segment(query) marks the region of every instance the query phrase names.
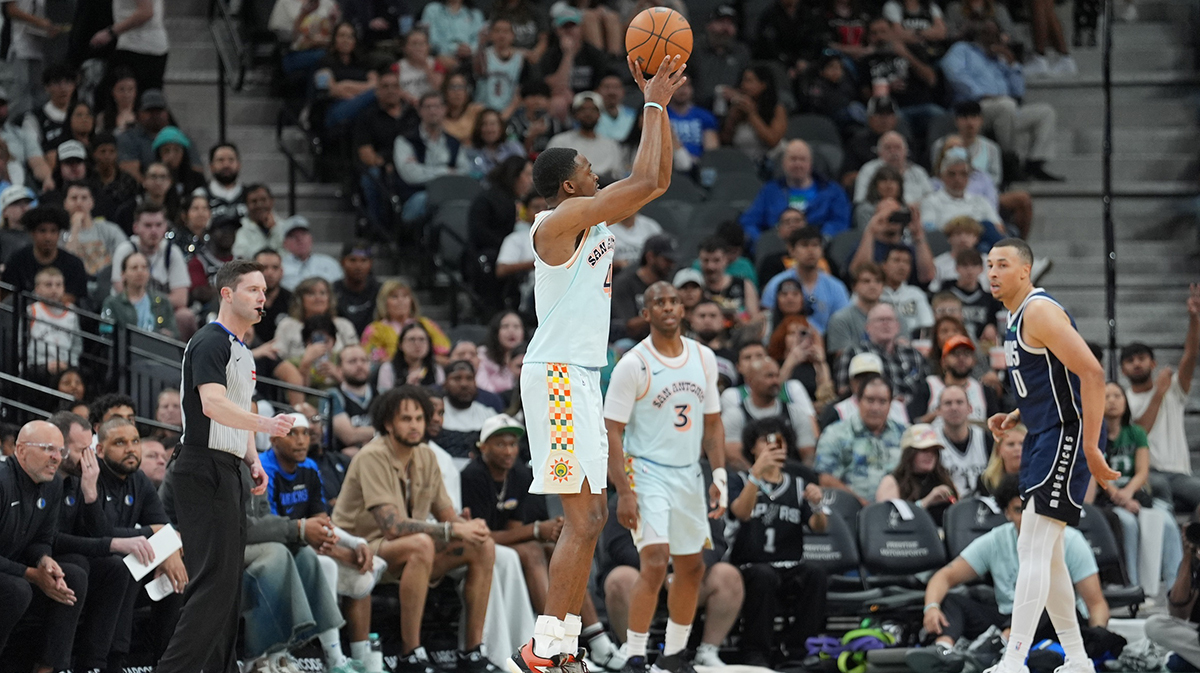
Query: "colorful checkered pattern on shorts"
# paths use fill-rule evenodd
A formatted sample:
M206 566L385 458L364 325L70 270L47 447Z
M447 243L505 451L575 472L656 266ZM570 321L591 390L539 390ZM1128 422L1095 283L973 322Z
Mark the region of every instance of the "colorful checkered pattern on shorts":
M551 427L550 438L550 450L574 451L574 430L570 383L566 363L547 363L547 386L549 398L549 418Z

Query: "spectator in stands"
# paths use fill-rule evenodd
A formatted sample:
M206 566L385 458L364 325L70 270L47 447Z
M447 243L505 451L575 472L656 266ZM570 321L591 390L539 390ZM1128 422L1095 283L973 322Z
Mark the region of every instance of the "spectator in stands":
M53 165L57 158L58 147L67 142L73 140L80 144L90 151L93 146L93 136L95 131L94 120L91 107L86 101L75 101L70 105L62 134L47 149L47 160Z
M793 314L782 318L772 332L768 344L768 353L780 366L782 380L799 380L814 401L815 413L820 414L828 403L837 399L823 341L819 332L815 330L803 316ZM799 288L790 282L783 286L792 288L799 295Z
M230 142L214 144L209 153L209 170L212 178L203 190L196 190L208 197L210 210L214 218L228 212L234 213L239 217L245 217L248 213L246 202L248 191L240 180L240 154L237 146Z
M442 68L448 72L453 72L470 62L481 31L486 25L482 12L468 5L462 0L446 0L442 2L432 2L424 6L420 21L429 30L428 41Z
M850 346L859 342L865 333L868 313L881 299L884 283L884 275L882 269L871 261L854 267L852 271L852 287L853 293L848 304L830 317L824 337L826 347L832 355L839 355Z
M13 286L16 293L34 290L36 274L43 268L53 266L63 272L65 292L63 298L64 303L73 304L87 296L88 275L82 260L57 246L62 234L70 228L69 214L60 208L52 206L41 206L27 211L21 218L21 225L30 235L32 244L16 251L6 260L2 281Z
M157 395L154 419L159 423L182 429L182 414L181 399L179 391L173 388L165 388ZM164 454L168 457L172 454L181 433L177 430L160 429L154 432L154 437L171 448Z
M191 142L177 127L167 126L162 129L156 137L152 145L156 159L165 165L171 171L176 203L182 201L183 197L199 189L203 189L205 182L202 172L186 162L186 152L191 146Z
M394 58L398 48L400 35L411 27L417 18L412 13L413 9L403 0L380 0L367 2L356 1L340 3L345 19L353 24L363 44L364 51L375 57L379 57Z
M1166 614L1153 614L1147 620L1145 626L1146 637L1162 648L1175 652L1177 656L1193 667L1200 665L1200 651L1197 647L1197 631L1200 620L1196 599L1200 596L1196 582L1197 570L1200 566L1200 549L1186 537L1182 540L1183 550L1182 561L1177 570L1175 583L1170 587L1167 596L1168 610Z
M937 255L934 259L936 274L929 286L931 293L958 282L957 257L968 250L974 250L978 256L978 245L984 230L978 221L966 215L952 217L944 223L941 229L950 245L950 250ZM982 268L982 258L980 254L980 273L976 280L978 285L985 284L987 280Z
M1012 189L998 193L1000 183L993 183L990 177L979 169L975 162L974 150L968 150L972 168L966 191L985 197L1023 236L1027 236L1032 224L1033 208L1031 195L1027 191ZM940 169L945 153L956 147L967 148L961 136L951 134L943 139L940 153L935 156L934 171L940 174ZM943 188L940 180L934 179L934 190ZM976 117L976 122L981 125L981 118Z
M137 108L137 124L129 128L118 136L118 160L120 168L141 181L143 170L156 159L153 147L154 140L162 129L170 124L171 115L168 106L167 99L160 88L151 88L142 92ZM201 165L193 144L188 150L188 162L193 165Z
M470 145L469 152L475 172L486 176L509 157L519 156L525 159L526 153L521 143L506 136L504 117L494 109L487 108L481 110L476 119L469 138Z
M720 144L719 127L717 120L710 110L694 104L694 88L690 78L674 92L667 111L675 134L682 145L694 159L698 160L705 151L717 148Z
M233 250L235 258L250 258L264 248L281 249L287 226L281 226L283 218L274 210L275 200L268 186L260 183L247 186L243 191L246 202L246 214L242 218L242 226L237 235Z
M191 286L191 278L182 249L165 238L167 223L163 208L151 204L142 204L135 210L133 224L134 235L117 246L113 254L111 280L113 292L120 294L123 289L123 259L134 252L139 252L150 262L150 285L156 293L167 297L175 315L175 323L179 326L181 338L187 339L196 330L196 317L189 307L189 293Z
M332 0L319 0L312 2L301 0L285 0L274 4L268 22L268 28L274 32L277 39L288 46L282 56L281 63L284 74L290 77L302 75L307 79L325 54L332 38L333 29L341 12L338 4Z
M552 137L546 147L567 147L576 149L591 162L592 169L603 181L617 179L622 171L623 165L620 147L615 140L597 134L596 129L603 103L601 96L593 91L584 91L573 96L571 109L577 125L576 129L562 132Z
M551 139L571 127L550 110L551 92L550 86L541 81L530 81L522 84L520 88L520 106L513 113L508 122L508 135L522 142L531 159L548 147Z
M880 138L877 146L878 158L867 162L859 169L855 183L854 200L856 204L867 201L868 189L880 167L886 166L894 170L901 178L903 189L901 199L906 204L918 203L934 190L926 171L915 163L910 163L908 159L908 145L903 136L895 131L884 133Z
M180 215L175 222L169 223L166 239L170 241L181 249L186 259L190 260L205 243L209 225L212 220L211 211L207 197L202 194L191 193L184 198Z
M933 423L938 430L942 441L942 463L947 466L960 498L970 497L980 492L979 480L986 469L992 452L993 440L978 421L979 417L991 417L976 411L976 405L986 405L984 411L999 413L1000 408L990 388L981 387L979 383L967 377L957 377L966 380L965 384L945 384L937 395L931 396L930 406L936 408L937 416ZM957 353L960 360L964 359L964 346L953 341L947 343L950 353ZM949 367L948 357L943 357L944 367Z
M918 423L905 430L900 443L902 453L896 469L882 478L875 494L875 502L884 502L897 499L911 502L930 513L936 523L941 526L944 513L947 507L959 497L955 484L941 457L945 450L942 439L936 429L928 424Z
M564 106L579 92L595 92L602 78L612 65L607 54L584 40L580 25L583 19L582 13L573 6L560 3L554 6L551 16L554 23L554 38L538 62L545 83L550 87L553 101ZM596 102L598 124L599 110L604 105L597 94ZM590 158L591 154L582 148L579 152ZM571 107L573 111L578 105L576 101Z
M502 242L496 261L496 276L504 285L505 306L527 312L527 298L531 298L533 277L534 259L532 240L529 234L532 219L545 208L545 199L532 190L522 201L518 219L513 231Z
M908 282L915 285L925 285L936 276L932 253L925 235L925 229L921 222L921 210L913 206L902 206L895 198L883 198L879 202L874 213L863 229L863 234L845 268L853 268L862 263L871 262L882 264L893 247L900 246L909 248L915 261ZM906 229L912 242L911 246L904 242L903 234Z
M805 72L810 64L819 54L819 40L815 38L820 29L817 18L811 8L803 5L797 0L778 0L766 8L758 17L754 32L755 38L751 45L752 55L759 60L774 61L782 65L791 79L795 79L796 74Z
M375 101L375 88L378 80L375 72L370 69L358 50L358 39L353 24L343 21L334 28L333 38L326 56L318 65L314 77L315 88L319 93L328 95L333 101L325 111L325 129L333 129L352 120Z
M619 273L613 283L612 324L610 335L614 341L623 338L639 341L649 334L649 324L641 315L643 294L649 286L657 282L670 279L677 260L677 247L673 238L665 233L649 237L643 246L640 266L629 266Z
M370 361L365 350L359 345L348 345L341 352L338 363L341 382L338 386L329 390L330 398L324 413L330 418L332 427L333 449L351 456L374 437L374 431L371 427L368 411L371 403L376 397L376 391L370 380Z
M699 259L704 281L704 296L719 303L728 323L734 324L755 323L761 318L761 305L755 285L748 280L734 278L728 271L730 260L722 240L713 235L700 244Z
M717 5L709 16L702 32L696 36L696 44L689 62L689 79L693 81L696 103L720 116L727 111L729 102L725 90L735 88L740 80L743 72L750 65L751 55L748 46L738 39L739 21L738 11L731 3Z
M36 671L62 670L69 667L70 649L61 645L72 641L86 595L87 583L86 571L76 565L56 560L52 555L59 503L62 499L62 480L55 478L65 450L62 434L56 427L44 421L32 421L21 428L17 437L13 458L0 463L0 492L7 502L26 502L26 506L4 508L0 515L0 563L5 567L0 576L0 593L5 609L0 617L0 651L4 650L9 637L18 625L36 619L41 624L40 643L35 646ZM52 506L40 508L29 506L34 502L45 502Z
M1120 478L1101 487L1091 483L1085 502L1090 502L1112 513L1119 522L1123 532L1122 540L1125 554L1125 566L1131 586L1141 584L1146 590L1146 595L1158 595L1159 580L1168 587L1174 584L1182 550L1180 532L1174 518L1173 506L1169 501L1153 498L1149 488L1150 462L1149 440L1144 430L1133 424L1125 393L1117 382L1108 382L1105 389L1105 426L1106 436L1105 455L1110 466L1121 474ZM1141 545L1141 526L1153 531L1156 527L1161 530L1161 546ZM1149 573L1153 577L1142 577L1142 572ZM1151 532L1149 540L1158 537Z
M160 162L155 162L148 165L143 173L140 193L131 200L126 201L117 209L113 222L132 234L133 212L142 205L156 205L163 208L168 219L173 220L178 213L179 203L173 183L173 179L169 168Z
M1135 343L1125 346L1120 353L1121 372L1130 382L1127 392L1129 407L1135 423L1147 430L1151 452L1151 487L1153 492L1184 511L1194 511L1200 503L1200 479L1192 475L1184 418L1184 413L1200 348L1200 285L1192 284L1187 305L1189 321L1177 372L1165 367L1154 373L1157 366L1153 350L1145 344Z
M866 338L845 349L839 357L835 366L835 373L839 395L849 393L849 363L858 353L870 352L879 356L885 365L885 372L896 396L908 400L928 373L928 368L924 357L907 342L898 340L901 325L895 307L882 301L869 311L865 332Z
M944 19L946 26L947 38L952 41L958 41L964 38L968 27L973 23L985 20L995 20L1000 28L1002 39L1007 43L1014 32L1015 25L1007 8L1002 4L998 4L984 0L956 0L948 4L945 13Z
M30 188L19 184L9 186L0 191L0 273L4 268L4 263L12 253L29 245L31 241L30 235L20 225L21 218L33 205L37 197Z
M979 277L983 267L982 259L977 250L968 249L960 252L956 262L957 282L947 288L949 292L960 299L963 305L962 312L964 323L972 337L994 341L1000 313L1004 306L992 297L986 286L982 286Z
M926 229L940 229L953 218L965 215L979 222L984 230L980 244L987 249L1007 233L1000 215L992 204L984 197L966 191L972 170L966 150L962 148L953 148L945 152L940 168L941 189L928 195L921 203L921 212L924 225Z
M866 126L853 132L844 145L845 155L843 162L841 182L848 190L854 186L858 170L869 161L876 158L878 143L883 134L897 130L898 118L895 105L889 97L871 97L867 103Z
M465 72L455 72L446 76L441 88L447 107L447 111L443 126L446 132L460 141L460 143L468 144L472 143L472 134L480 114L485 108L473 99L472 85Z
M414 322L421 325L432 341L432 356L443 357L450 353L450 342L438 325L430 319L421 315L418 299L410 287L402 281L390 280L383 282L376 296L375 319L363 332L361 342L370 355L373 363L382 363L392 359L400 342L400 332L407 325Z
M940 414L942 393L949 387L960 387L966 392L968 421L979 424L985 423L987 418L1002 411L1000 400L991 386L985 385L972 374L976 364L976 348L972 339L965 334L956 334L944 340L935 337L935 341L941 341L939 348L931 352L931 362L936 358L940 374L931 374L916 387L910 407L915 418L936 424L942 423L936 419ZM957 440L963 438L956 430L950 434ZM953 320L947 317L943 322Z
M748 363L743 375L746 383L739 387L727 389L721 396L722 420L725 430L726 455L737 465L746 465L749 458L742 444L743 429L754 420L778 416L788 427L795 440L798 456L807 462L811 461L817 436L814 406L802 383L792 378L781 382L779 364L768 356Z
M189 297L190 302L206 306L217 296L212 284L219 269L227 262L233 259L232 247L236 239L236 235L242 225L234 214L211 219L208 228L207 239L188 262L188 270L191 282ZM274 326L273 322L270 330L273 336ZM258 330L261 334L261 325Z
M743 615L744 628L741 649L747 665L770 666L775 651L774 620L783 611L785 628L778 641L790 648L799 648L806 639L821 632L826 618L824 608L827 579L823 569L803 560L803 537L806 524L814 533L824 533L828 524L826 512L819 506L823 495L818 476L811 468L788 459L790 429L772 418L751 422L741 435L753 465L730 475L730 513L741 522L730 549L730 562L739 567L743 575L747 594L755 607Z
M445 409L442 430L438 437L438 444L453 457L466 458L475 449L479 439L479 432L486 420L502 410L493 398L482 395L475 382L476 370L468 361L453 361L446 366L444 389ZM490 405L483 400L489 400Z
M406 321L397 332L397 346L392 358L381 363L378 369L377 386L381 393L401 385L412 385L429 386L444 383L445 374L441 366L436 363L430 341L430 336L421 323L416 321Z
M343 246L341 256L342 279L334 282L333 287L338 307L338 314L352 323L359 334L363 334L374 317L377 300L382 285L373 273L373 251L370 242L360 239L346 242Z
M754 244L761 232L772 227L786 207L802 209L808 224L820 228L824 237L831 237L850 227L850 203L840 186L812 174L812 152L808 144L801 140L793 140L788 143L783 156L783 179L766 183L749 208L741 215L740 220L750 247Z
M818 427L822 430L838 420L844 421L859 414L859 397L863 385L871 378L883 375L884 367L882 359L873 353L859 353L851 359L849 369L850 395L834 404L826 404L818 419ZM887 416L904 427L909 426L909 415L904 404L893 396Z
M53 189L54 185L50 166L36 137L20 124L21 118L10 113L9 94L0 88L0 139L6 144L9 154L9 161L19 163L22 167L27 166L38 184L44 190Z
M169 50L168 37L164 22L164 9L162 4L142 1L118 0L113 3L113 24L98 32L91 38L90 45L97 49L115 43L115 50L108 59L110 68L126 67L135 73L139 90L162 89Z
M341 265L331 256L313 251L313 236L307 218L296 216L289 220L282 244L285 252L281 255L284 275L281 282L286 289L293 290L305 278L319 277L334 282L341 280L343 274Z
M57 376L53 387L60 392L68 394L77 402L81 403L87 398L87 389L79 369L71 367L63 371Z
M165 476L168 459L165 447L160 441L148 438L141 441L142 460L139 469L155 489L160 486Z
M548 41L548 27L546 14L533 3L526 0L504 0L493 6L489 19L493 24L500 20L506 20L512 28L515 38L514 45L522 51L527 62L535 65L540 62L547 49Z
M631 214L623 221L611 224L610 228L616 240L613 263L616 271L622 270L631 264L637 262L644 249L646 241L655 236L663 235L663 229L657 221L645 215L638 211Z
M99 131L110 133L115 136L119 136L137 123L137 115L136 106L138 94L137 80L132 70L126 67L110 68L108 80L112 84L102 108L96 115L96 126Z
M63 245L64 249L78 256L83 262L89 276L94 276L111 263L113 253L120 244L126 240L124 232L117 226L101 218L94 218L92 212L94 201L90 184L80 181L67 184L63 205L70 218L70 228L63 237Z
M758 279L768 281L777 275L791 268L795 264L787 250L786 243L794 232L807 225L804 212L800 208L787 207L780 214L774 230L774 238L761 247L757 246L755 274Z
M38 144L46 151L49 163L53 166L54 162L50 153L60 144L62 139L70 136L68 125L71 104L78 83L78 72L67 63L53 63L44 69L40 79L43 90L49 95L45 104L30 110L24 115L22 126L37 139Z
M419 128L408 136L396 137L393 157L394 165L400 180L400 196L405 199L401 217L407 222L417 222L426 215L426 185L435 178L450 174L465 175L471 173L471 160L466 149L454 138L445 132L443 125L446 107L440 93L432 92L421 95L418 106L418 114L421 120Z
M335 334L338 330L327 315L315 315L304 320L301 332L303 355L287 359L300 371L304 387L321 389L336 385L339 381L338 377L340 373L334 364L341 351L336 350Z
M794 231L786 241L789 255L796 266L771 278L763 290L761 305L766 309L775 306L775 296L780 284L787 279L792 279L800 282L806 304L807 318L820 333L825 333L832 315L848 305L849 297L844 283L819 269L823 256L821 231L815 227L807 226Z
M730 109L724 119L720 137L722 144L731 146L743 152L758 164L777 161L782 149L781 144L787 127L787 111L779 101L779 94L774 76L768 65L752 65L744 69L736 89L724 88L721 93L727 100ZM786 155L783 160L786 166L788 160ZM790 176L785 166L785 176ZM780 0L787 3L793 0Z
M995 498L1010 522L993 529L972 542L953 560L930 579L925 591L924 628L938 637L934 646L910 651L905 660L915 670L949 670L964 663L964 655L953 650L954 644L961 638L975 639L993 627L1006 639L1010 624L1017 579L1017 533L1022 519L1023 503L1015 477L1006 477L996 489ZM1103 595L1096 562L1086 538L1075 528L1068 526L1064 536L1064 551L1071 580L1076 592L1076 609L1085 615L1088 625L1104 627L1108 623L1109 609ZM994 607L949 589L990 575L996 599ZM993 659L982 663L990 666L1003 654L1005 640L985 649Z
M56 267L48 266L37 272L33 289L34 299L28 306L29 329L27 340L27 375L55 374L68 368L78 366L79 358L83 348L80 333L79 314L61 307L64 294L63 273Z
M525 342L526 338L524 325L519 314L514 311L502 311L493 316L489 324L485 343L478 349L479 363L476 376L476 384L479 389L498 394L510 391L515 384L514 376L509 367L509 362L516 348Z
M827 48L852 59L858 59L870 52L871 48L867 43L867 31L869 23L869 15L862 9L862 3L857 0L832 0L827 3L824 11L825 33L828 39Z
M858 100L858 91L853 76L847 73L840 54L826 51L819 58L809 72L801 75L796 81L796 95L803 109L832 119L841 130L857 128L865 117L865 109Z
M441 92L445 76L445 69L431 54L429 35L425 27L417 26L404 36L404 43L401 57L397 64L402 95L405 103L414 108L418 107L421 97L428 93Z
M907 282L912 273L913 255L909 248L901 246L892 246L888 251L881 266L884 274L884 288L880 300L884 303L892 305L901 321L901 336L910 337L932 327L934 322L934 315L924 292Z
M614 70L602 76L596 91L601 96L602 104L600 111L600 118L595 131L600 135L619 142L624 141L633 129L638 112L624 104L625 94L624 84L620 76Z
M900 443L905 427L889 416L893 393L889 381L879 375L870 375L861 385L858 396L858 414L833 423L824 429L816 443L815 466L818 472L827 473L840 480L862 501L873 501L884 477L894 471L898 465L901 452Z
M520 200L533 189L532 174L532 163L519 153L505 159L488 174L488 189L478 194L472 199L468 213L468 257L471 261L474 285L485 306L496 307L501 302L502 289L496 281L494 273L495 260L505 237L513 231L517 220L517 206Z
M475 99L486 108L499 111L502 121L506 121L512 117L520 101L519 88L530 81L533 76L534 65L526 59L524 50L516 48L513 22L505 18L494 18L487 29L485 42L488 46L476 52L474 70L477 83Z
M102 322L99 329L103 333L109 333L117 327L125 325L175 338L180 335L170 298L150 287L151 274L147 257L140 252L132 252L124 257L118 267L122 288L119 292L104 299L100 317L115 322L115 327Z
M373 426L380 435L366 445L352 463L333 514L333 524L367 540L373 551L387 562L392 577L400 579L402 652L399 670L416 673L433 669L419 637L427 587L454 567L467 566L464 593L466 651L457 658L463 670L479 673L492 669L480 649L494 559L494 545L484 520L467 521L455 513L432 451L424 442L427 420L433 412L427 393L407 384L382 395L372 407ZM369 596L350 603L346 611L353 654L356 643L365 641L369 626ZM431 514L439 523L426 522Z
M360 170L364 171L359 180L368 214L381 226L386 222L382 201L384 188L393 189L396 172L392 163L395 139L410 130L412 120L404 114L406 110L399 81L398 65L393 63L376 71L377 82L375 102L360 113L351 128L351 143L355 150Z
M955 105L954 112L957 134L961 139L971 158L971 166L986 176L997 189L1004 183L1001 151L999 145L993 140L982 135L984 123L982 108L977 100L965 100ZM936 165L946 138L940 138L931 143L930 152L931 163Z
M1032 180L1059 181L1063 179L1045 171L1045 162L1053 158L1057 119L1055 109L1046 103L1017 103L1025 94L1025 79L1011 51L1000 39L999 29L995 21L985 20L968 30L968 39L953 45L942 59L941 66L956 103L971 100L979 101L983 114L984 130L992 133L1003 151L1015 152L1023 159L1025 177ZM1018 140L1018 136L1028 136L1028 140Z
M918 149L928 147L927 131L931 122L946 113L937 101L938 70L926 60L929 51L925 41L939 42L945 30L940 11L935 4L914 0L907 4L916 5L933 13L933 24L921 29L918 24L929 23L929 17L914 22L901 15L901 2L890 1L883 16L872 19L868 29L868 41L873 50L857 65L861 81L872 86L882 80L887 82L887 91L872 90L874 96L886 95L891 98L912 130Z
M279 321L274 338L282 359L303 358L306 348L301 334L306 321L316 316L325 316L333 322L336 333L331 335L334 339L331 353L335 355L348 345L358 343L358 335L350 321L337 315L336 299L332 293L329 281L320 277L310 277L298 284L292 294L292 300L288 309L288 315Z
M55 190L41 193L41 200L50 203L65 203L67 185L74 182L82 182L87 184L92 192L93 198L92 214L98 218L113 214L114 208L105 198L98 185L90 176L87 163L88 151L81 142L68 140L58 147L58 161L52 173L55 184Z

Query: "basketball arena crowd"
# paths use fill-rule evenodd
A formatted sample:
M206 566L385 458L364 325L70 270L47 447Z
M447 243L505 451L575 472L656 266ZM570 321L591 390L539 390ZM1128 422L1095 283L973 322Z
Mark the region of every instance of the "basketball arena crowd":
M1022 428L995 443L984 420L1014 407L1001 349L1006 311L990 294L984 261L993 242L1029 235L1036 203L1022 184L1055 180L1055 109L1025 99L1027 78L1075 78L1077 69L1051 0L748 0L734 4L666 0L431 0L245 0L235 12L243 30L274 46L274 92L298 111L302 130L320 142L363 208L357 238L334 237L303 213L283 216L270 183L244 170L236 143L198 147L178 124L164 89L171 4L158 0L81 1L71 25L50 21L42 0L5 0L0 82L0 294L23 315L3 331L21 378L56 395L21 397L29 416L5 406L0 486L0 671L114 671L153 665L172 633L188 578L178 551L136 582L121 557L147 558L148 538L174 520L170 464L182 421L179 391L163 383L150 395L124 395L88 344L136 330L183 341L215 316L217 269L236 257L260 262L267 284L265 315L247 341L255 356L260 414L294 413L290 435L256 439L271 487L248 502L240 651L244 672L379 671L378 649L397 673L493 672L528 635L548 596L548 559L563 525L555 497L532 495L518 383L525 345L536 326L530 224L547 203L532 187L532 160L547 147L577 148L606 185L629 174L641 131L641 98L625 64L624 26L643 8L665 5L687 16L695 35L684 84L669 103L675 173L670 191L625 221L610 223L616 241L608 374L623 353L650 333L641 294L661 280L674 286L685 308L684 334L716 352L732 501L748 479L776 478L753 502L714 522L691 649L695 666L745 664L791 670L910 670L865 662L867 649L924 645L911 670L981 671L1003 652L1016 578ZM1106 454L1121 480L1090 491L1083 524L1065 542L1089 654L1131 670L1200 670L1200 536L1180 532L1200 504L1183 417L1200 346L1200 290L1177 308L1188 329L1178 368L1159 366L1150 346L1125 343L1105 398ZM629 600L640 562L629 533L610 517L596 554L582 632L593 670L622 671ZM454 564L415 559L394 575L371 551L383 534L367 510L385 502L417 521L453 512L486 522L490 533ZM439 254L471 299L474 328L453 327L422 312L423 282L374 272L389 245ZM417 402L425 447L405 466L368 452L404 402ZM1106 627L1115 611L1142 609L1147 638L1130 643ZM1047 672L1062 662L1048 625L1030 666ZM463 233L460 258L430 245L432 233L457 225ZM829 512L831 525L819 533L805 527L815 509ZM162 576L168 596L155 602L142 587ZM822 489L820 503L800 497L809 483ZM457 210L436 192L461 189ZM1035 259L1035 282L1051 260Z

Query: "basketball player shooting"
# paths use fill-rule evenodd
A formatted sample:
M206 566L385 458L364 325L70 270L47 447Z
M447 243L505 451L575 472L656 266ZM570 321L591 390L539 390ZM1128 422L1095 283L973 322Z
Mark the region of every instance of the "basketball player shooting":
M608 445L604 421L599 369L606 365L615 239L606 224L627 218L668 189L672 170L671 130L665 106L685 79L679 56L665 60L648 82L635 59L628 60L630 71L646 99L642 136L630 176L601 190L588 158L569 148L550 148L539 155L533 167L534 185L552 209L538 215L530 231L535 255L535 297L539 327L531 339L522 368L520 386L534 474L530 492L561 495L565 523L549 567L551 591L546 600L545 614L538 617L532 641L522 646L507 662L511 673L584 673L583 653L577 647L582 625L580 614L596 543L607 516L606 475Z
M1057 673L1092 673L1093 664L1086 654L1075 611L1075 598L1064 555L1064 528L1078 523L1090 474L1102 486L1121 475L1109 467L1100 446L1105 380L1104 372L1064 308L1042 289L1033 287L1030 274L1034 253L1021 239L1006 239L997 243L988 254L988 276L992 295L1003 303L1009 313L1004 345L1007 368L1017 402L1017 411L992 416L987 423L997 442L1020 421L1029 429L1023 448L1019 481L1025 508L1018 537L1019 569L1013 605L1011 633L1002 661L985 673L1028 673L1025 663L1043 608L1048 612L1067 659Z

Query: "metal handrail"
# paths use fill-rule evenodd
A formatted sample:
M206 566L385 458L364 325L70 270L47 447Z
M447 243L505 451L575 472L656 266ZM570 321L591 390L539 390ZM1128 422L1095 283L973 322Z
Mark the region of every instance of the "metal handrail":
M226 142L227 116L226 88L241 92L245 82L248 65L248 53L242 41L237 23L230 13L225 0L210 0L208 16L210 31L217 56L218 74L217 82L218 108L218 130L220 142Z

